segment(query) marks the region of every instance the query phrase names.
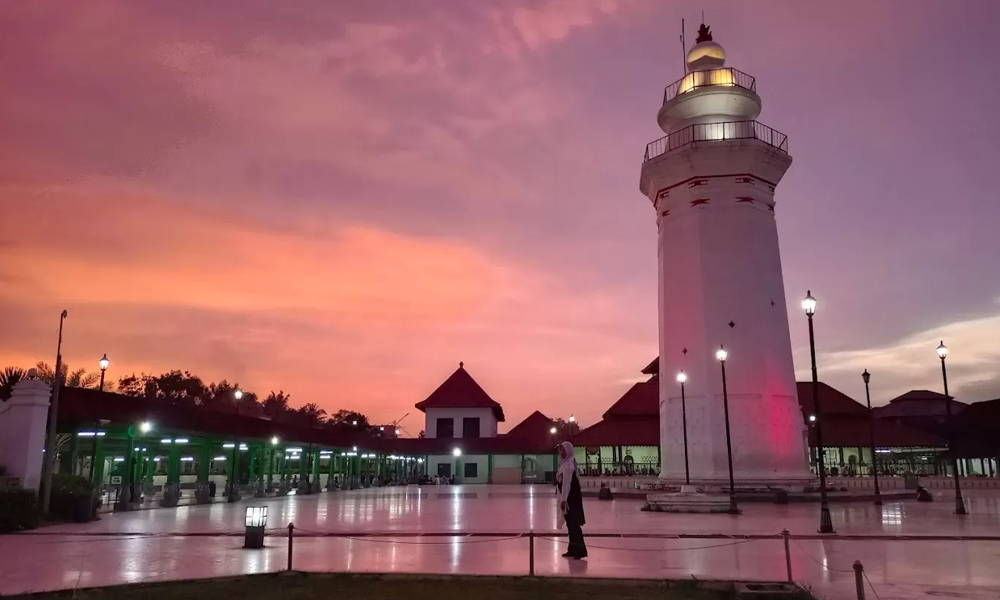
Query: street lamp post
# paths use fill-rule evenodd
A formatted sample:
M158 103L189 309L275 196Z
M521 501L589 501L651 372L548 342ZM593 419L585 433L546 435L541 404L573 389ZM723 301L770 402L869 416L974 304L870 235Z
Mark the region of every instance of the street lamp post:
M99 365L101 373L100 378L100 383L99 387L100 391L104 390L105 373L110 363L110 362L105 353L99 361Z
M818 376L815 347L815 341L813 319L817 305L816 299L811 296L811 292L807 291L807 296L802 302L802 306L808 318L812 380L812 397L815 419L816 442L819 458L820 490L821 506L820 533L834 533L829 508L826 489L825 451L822 440L822 414L818 396Z
M238 495L239 461L239 444L238 436L234 434L233 455L231 469L230 487L228 501L235 502L239 499ZM243 393L238 387L234 392L235 403L236 407L236 415L239 417L240 403Z
M688 439L686 415L686 407L685 384L688 378L682 370L677 376L677 381L680 385L682 410L682 425L684 449L685 479L686 485L690 485L689 456L688 451Z
M937 348L937 353L940 359L941 363L946 410L946 417L947 437L949 453L952 455L953 471L955 490L955 514L960 515L966 515L967 513L962 496L958 460L958 458L955 453L954 442L954 435L952 419L952 406L951 399L949 395L948 386L946 364L946 358L948 353L948 349L942 341Z
M878 476L874 430L874 416L871 407L869 384L871 375L865 368L862 376L865 386L867 406L869 411L870 429L870 439L871 465L872 472L874 479L875 499L874 504L880 506L883 504L880 491Z
M730 489L730 501L729 514L739 514L736 498L735 491L730 424L729 413L727 384L725 364L729 353L721 345L720 348L716 353L716 358L720 362L721 368L723 393L726 439Z
M96 447L98 439L97 435L100 425L99 415L95 414L94 427L94 436L91 441L92 445L90 457L89 476L90 481L93 482L96 458ZM105 353L99 361L99 366L101 372L99 390L103 391L104 387L105 373L110 363Z
M62 369L61 344L62 340L63 324L68 315L67 310L62 310L60 319L55 370L55 376L49 413L45 453L43 488L41 512L46 515L49 510L56 449L56 426L58 411L59 394L62 381L61 373Z

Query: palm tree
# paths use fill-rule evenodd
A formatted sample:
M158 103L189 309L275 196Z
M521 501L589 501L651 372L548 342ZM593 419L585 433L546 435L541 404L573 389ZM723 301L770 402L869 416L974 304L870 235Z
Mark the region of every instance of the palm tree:
M25 370L17 367L7 367L2 371L0 371L0 401L6 402L11 396L14 387L20 380L25 378L27 374Z
M290 394L285 394L282 390L277 393L272 391L264 400L262 404L262 411L265 416L274 420L279 420L283 414L289 411L288 402L290 398Z
M327 414L325 410L321 408L315 403L310 403L301 407L297 410L304 424L310 427L314 427L320 424L324 421Z
M68 387L87 388L97 388L100 380L100 374L93 372L89 373L83 368L70 372L68 364L64 363L61 366L61 378L64 386ZM35 365L38 373L38 378L51 385L55 385L55 369L44 361L40 361Z

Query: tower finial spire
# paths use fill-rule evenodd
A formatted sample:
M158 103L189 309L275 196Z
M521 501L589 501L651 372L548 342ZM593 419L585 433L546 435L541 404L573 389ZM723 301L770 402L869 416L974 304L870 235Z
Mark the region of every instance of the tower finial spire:
M709 41L713 41L713 37L711 32L710 27L702 23L699 28L696 43L700 43Z

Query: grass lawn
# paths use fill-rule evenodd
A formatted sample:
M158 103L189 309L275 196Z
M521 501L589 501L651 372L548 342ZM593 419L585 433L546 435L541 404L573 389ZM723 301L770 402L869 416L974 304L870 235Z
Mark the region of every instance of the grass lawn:
M733 591L696 589L692 584L670 585L659 582L623 582L595 580L572 580L476 577L441 578L290 573L210 580L152 584L49 593L12 597L33 600L74 598L78 600L208 600L228 599L249 600L310 600L314 599L359 600L582 600L718 600L734 598Z

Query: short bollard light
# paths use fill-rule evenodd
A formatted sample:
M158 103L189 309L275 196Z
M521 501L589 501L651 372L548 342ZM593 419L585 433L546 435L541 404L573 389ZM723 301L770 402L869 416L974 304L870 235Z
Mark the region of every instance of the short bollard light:
M245 541L244 548L251 549L259 549L264 547L264 538L267 521L267 506L257 506L255 507L247 507L245 515Z

